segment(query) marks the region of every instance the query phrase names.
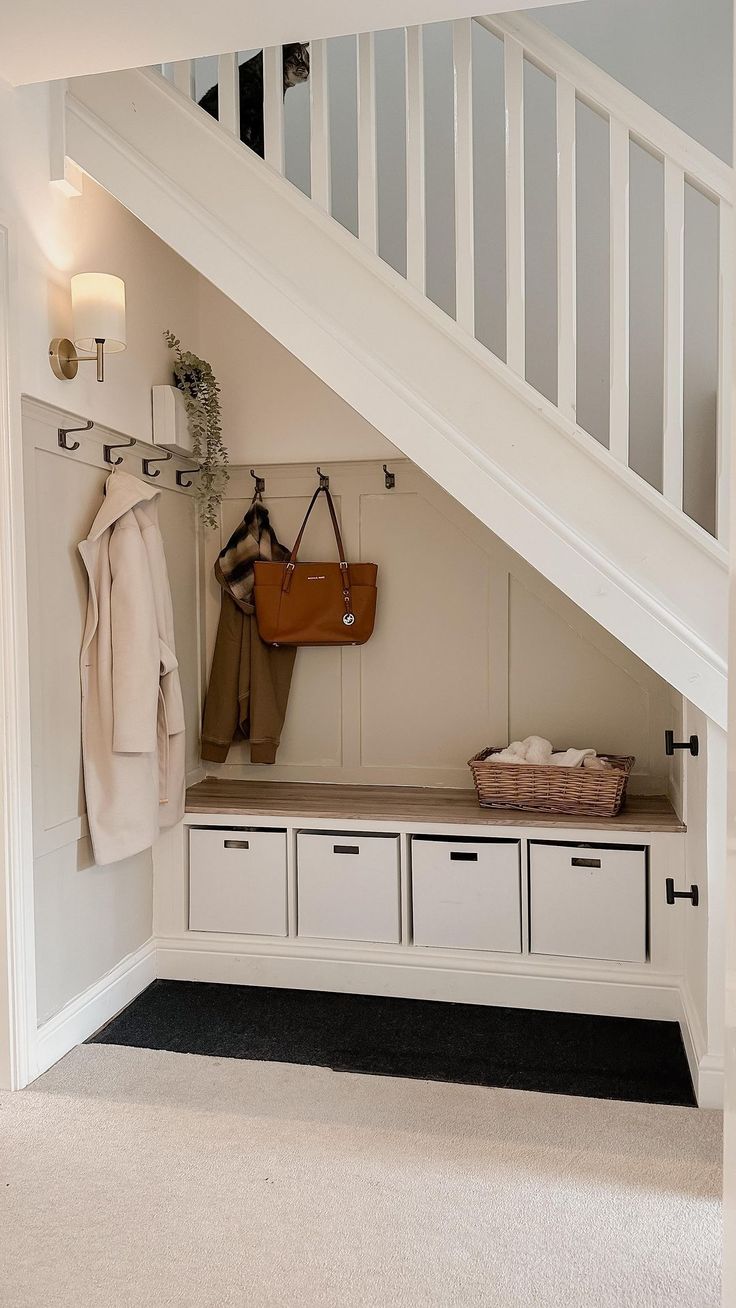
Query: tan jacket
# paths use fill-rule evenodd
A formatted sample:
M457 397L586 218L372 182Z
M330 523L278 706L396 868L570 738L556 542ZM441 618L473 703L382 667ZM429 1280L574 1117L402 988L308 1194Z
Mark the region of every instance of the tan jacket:
M78 547L88 573L88 609L80 661L82 697L82 742L87 813L96 863L103 865L123 859L152 846L161 828L171 825L183 817L185 782L185 741L183 705L175 650L172 603L162 539L158 524L158 490L117 469L107 480L105 498L87 537Z
M288 647L275 648L264 643L258 634L253 601L253 564L256 559L277 560L288 558L290 553L277 541L269 522L268 514L262 504L255 502L218 557L215 573L222 590L221 611L203 719L201 756L204 761L225 762L233 740L250 741L250 761L255 764L274 764L285 717L296 651Z

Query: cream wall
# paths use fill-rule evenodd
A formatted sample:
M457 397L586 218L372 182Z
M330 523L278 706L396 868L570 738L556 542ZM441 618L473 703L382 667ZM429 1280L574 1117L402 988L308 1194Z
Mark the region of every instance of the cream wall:
M331 479L349 558L374 561L379 565L379 602L375 634L363 648L299 650L281 750L275 767L250 767L246 745L234 746L225 765L206 764L208 772L229 777L466 787L472 784L466 760L481 747L537 732L562 745L592 745L600 750L638 756L632 789L646 793L664 793L669 784L662 732L673 723L670 687L545 580L407 460L395 460L396 487L388 491L380 463L321 463ZM312 466L259 465L278 536L288 542L294 538L317 480ZM219 589L211 573L217 552L247 508L253 483L245 470L234 471L223 506L221 531L205 539L205 628L208 662L212 652L220 607ZM334 558L336 546L324 508L305 534L303 558Z
M221 387L224 429L233 464L292 462L357 459L388 458L397 453L391 443L245 313L204 279L200 279L198 332L206 352L215 369Z
M23 570L23 499L27 510L30 650L32 705L34 805L34 886L38 1016L41 1023L151 937L152 874L150 854L112 868L98 869L92 863L84 828L79 756L78 660L85 592L75 545L86 533L102 496L101 423L146 440L151 436L151 383L170 381L170 357L161 334L169 325L196 348L198 275L92 182L86 179L82 198L67 199L49 184L49 87L35 86L14 91L0 81L0 226L7 229L10 257L10 405L18 532L18 567ZM127 285L129 349L110 361L104 385L97 385L92 367L83 365L75 382L58 382L48 366L48 340L71 332L69 277L75 271L97 269L120 274ZM95 421L98 427L76 456L53 453L60 414L29 427L20 420L22 393ZM196 629L196 566L181 547L181 528L171 563L177 578L177 619L182 642ZM196 753L198 674L188 665L190 738ZM42 455L31 454L25 489L21 472L24 436L32 451L42 435L50 450ZM192 502L181 494L173 498L190 508Z
M49 184L49 87L35 86L13 90L0 81L0 221L10 228L15 325L13 389L113 426L150 440L151 424L150 384L170 381L170 355L161 334L169 325L196 349L199 275L93 182L85 177L82 198L67 198ZM99 270L117 274L126 280L128 315L128 350L110 360L104 385L97 384L92 365L83 365L73 383L56 380L48 364L49 339L72 333L69 280L74 271Z
M36 401L25 401L23 413L29 615L33 796L34 890L38 1021L42 1024L148 940L152 932L152 851L103 867L95 866L85 812L80 737L79 657L87 603L86 578L76 544L85 537L102 500L109 470L103 459L101 445L111 435L102 428L80 438L80 448L72 454L59 451L56 436L63 412ZM166 470L156 482L162 491L159 510L174 604L176 643L185 700L188 772L192 780L198 767L199 683L197 536L192 496L175 488L173 473ZM140 456L127 458L125 468L140 476Z

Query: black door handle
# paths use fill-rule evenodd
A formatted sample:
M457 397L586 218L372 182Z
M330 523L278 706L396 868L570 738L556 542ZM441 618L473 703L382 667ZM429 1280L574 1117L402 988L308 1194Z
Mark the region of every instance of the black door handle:
M469 851L456 851L454 850L450 852L450 859L453 861L472 861L477 862L478 858L478 853Z
M688 899L693 907L699 906L699 889L697 885L692 884L689 891L677 892L674 888L674 878L666 878L666 903L672 907L677 899Z

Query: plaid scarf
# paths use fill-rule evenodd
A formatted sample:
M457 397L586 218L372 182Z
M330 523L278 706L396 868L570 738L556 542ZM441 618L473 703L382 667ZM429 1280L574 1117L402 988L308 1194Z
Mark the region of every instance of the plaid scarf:
M242 611L247 614L253 614L254 561L287 562L291 552L279 542L270 523L268 510L256 496L244 517L219 555L215 565L215 575L221 587L227 592Z

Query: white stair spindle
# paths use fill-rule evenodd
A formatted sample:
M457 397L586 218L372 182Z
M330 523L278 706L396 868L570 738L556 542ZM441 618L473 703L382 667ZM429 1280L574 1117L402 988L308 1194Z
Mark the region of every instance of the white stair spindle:
M329 99L327 65L327 44L325 40L311 40L310 45L310 157L311 199L329 213L331 209L331 177Z
M426 218L423 43L422 29L419 25L405 28L406 157L407 218L406 223L407 258L407 281L423 294L426 286Z
M195 99L194 62L190 60L176 61L170 65L172 82L175 88L191 99Z
M609 203L610 207L609 242L610 276L610 369L609 450L619 461L628 467L629 455L629 339L630 335L629 312L629 231L630 215L629 192L629 134L626 125L611 117L609 125Z
M557 354L557 405L562 415L574 421L576 417L576 340L577 330L576 261L576 96L574 84L557 74L556 85L557 211L557 305L558 327Z
M728 546L730 521L730 490L731 446L734 411L734 344L733 301L735 262L734 207L722 199L719 206L719 343L717 421L717 477L716 534L721 543Z
M282 175L285 170L283 61L282 46L266 47L263 51L263 108L264 130L264 159Z
M666 157L664 168L664 392L663 495L679 510L683 504L684 414L683 392L684 334L684 170Z
M475 332L474 287L474 221L472 105L472 19L462 19L453 22L454 120L455 246L456 284L456 322L472 334Z
M238 58L237 53L219 55L218 60L218 117L221 125L236 136L239 136L239 119L240 115Z
M378 247L377 158L376 151L376 120L374 42L373 32L357 36L357 120L358 194L358 237L375 252Z
M525 373L525 245L524 222L524 69L523 47L514 37L504 36L505 146L506 209L506 359L508 366L523 377Z

